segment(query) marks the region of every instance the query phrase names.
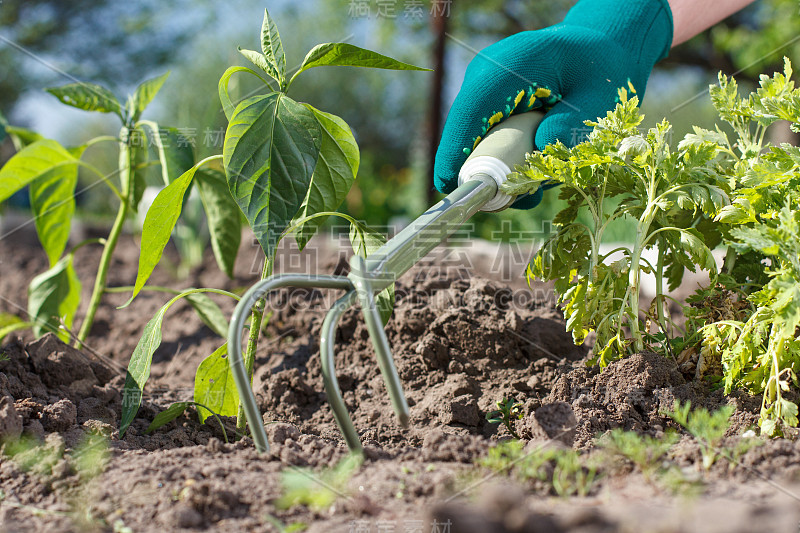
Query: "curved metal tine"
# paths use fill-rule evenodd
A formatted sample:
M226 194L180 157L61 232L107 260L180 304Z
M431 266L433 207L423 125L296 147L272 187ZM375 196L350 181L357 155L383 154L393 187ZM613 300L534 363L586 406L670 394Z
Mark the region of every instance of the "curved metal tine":
M363 453L363 448L358 434L349 415L335 374L334 357L335 334L338 323L343 313L356 302L356 291L351 290L335 302L327 314L321 327L320 354L323 380L327 398L335 419L350 451L359 454Z
M256 448L260 452L269 452L269 445L266 434L251 383L246 372L242 355L242 342L241 333L252 307L271 290L278 288L290 286L309 288L326 288L352 290L352 284L348 278L340 276L301 275L295 274L281 274L260 281L251 287L241 299L234 311L228 330L228 355L230 368L233 374L234 380Z
M399 376L393 360L390 347L375 302L375 297L369 277L367 273L365 260L359 256L354 256L351 262L351 271L348 275L356 289L370 337L375 350L380 370L383 376L395 412L402 427L407 427L409 419L409 409Z

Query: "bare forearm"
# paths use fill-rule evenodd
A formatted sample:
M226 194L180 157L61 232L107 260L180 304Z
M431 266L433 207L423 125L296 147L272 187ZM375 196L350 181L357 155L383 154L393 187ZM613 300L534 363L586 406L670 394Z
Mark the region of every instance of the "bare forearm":
M743 8L755 0L668 0L672 12L674 27L672 46L680 44Z

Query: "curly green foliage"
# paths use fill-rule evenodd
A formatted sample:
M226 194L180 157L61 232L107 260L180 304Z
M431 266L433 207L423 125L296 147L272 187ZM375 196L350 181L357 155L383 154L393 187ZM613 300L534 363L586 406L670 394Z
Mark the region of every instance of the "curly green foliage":
M569 203L553 220L558 230L540 249L529 266L528 277L554 281L575 344L581 344L590 331L597 332L595 351L602 366L630 351L643 351L648 334L640 325L639 296L641 274L655 272L658 282L666 275L672 288L679 286L685 269L717 270L710 250L720 241L719 230L711 218L728 203L729 185L726 178L732 163L714 136L700 135L688 136L674 151L669 144L670 126L666 119L643 134L638 130L644 116L638 111L638 97L628 98L625 90L620 90L620 102L615 109L596 122L586 121L594 129L587 140L570 149L559 142L528 156L527 164L502 187L509 195L534 191L543 181L562 183L560 197ZM600 252L605 230L611 222L622 217L633 219L637 228L635 242L606 254ZM651 246L659 249L658 263L654 266L642 257L642 252ZM663 290L657 297L658 322L663 327L668 319L663 312ZM576 220L580 211L588 212L590 221L587 225Z
M702 327L704 356L719 358L724 368L726 393L737 387L747 387L751 392L763 395L759 424L763 435L776 436L784 433L785 428L798 426L798 406L785 396L792 386L798 387L797 373L800 366L800 342L797 333L800 319L800 230L800 148L788 145L766 147L763 140L766 127L778 120L788 120L794 131L800 131L800 90L793 85L791 63L785 59L784 72L761 77L759 88L746 98L740 98L735 80L720 75L720 84L711 90L712 100L721 117L733 127L740 139L737 145L741 155L731 179L734 184L731 204L720 211L716 219L730 225L727 243L740 254L739 263L751 268L738 281L748 283L750 314L739 319L715 321Z

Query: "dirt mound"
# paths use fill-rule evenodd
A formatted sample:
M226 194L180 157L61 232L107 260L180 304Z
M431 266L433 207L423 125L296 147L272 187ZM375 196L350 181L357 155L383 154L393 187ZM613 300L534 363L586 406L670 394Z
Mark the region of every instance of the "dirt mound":
M48 334L38 340L23 346L17 339L1 348L6 357L0 364L0 395L5 399L0 432L0 439L15 438L25 434L43 440L45 433L56 432L63 433L68 443L74 445L84 430L101 431L110 434L120 409L122 380L116 378L117 373L100 359L89 356L63 343L54 334Z

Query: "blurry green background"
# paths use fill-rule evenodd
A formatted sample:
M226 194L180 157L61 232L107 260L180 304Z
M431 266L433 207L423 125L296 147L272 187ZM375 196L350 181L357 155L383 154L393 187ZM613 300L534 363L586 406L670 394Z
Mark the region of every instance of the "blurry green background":
M419 65L435 68L435 72L415 73L359 69L323 68L310 70L292 87L291 96L343 117L351 126L363 152L358 180L341 209L377 227L411 221L441 195L432 190L431 158L442 123L474 52L512 33L559 22L574 1L462 0L311 0L295 1L231 0L225 3L202 0L120 2L109 0L5 0L0 3L0 111L15 125L28 127L68 145L76 145L98 134L116 134L115 118L68 109L42 89L79 80L105 85L124 98L142 79L170 70L172 74L145 117L176 128L195 140L197 159L221 152L226 121L217 96L217 80L229 64L248 64L235 47L256 49L263 10L266 6L279 26L289 65L298 65L307 50L319 42L346 41ZM736 76L745 89L754 84L759 73L780 70L785 55L800 65L800 44L797 0L758 0L751 6L689 42L674 49L651 76L643 106L647 127L665 117L673 124L675 143L694 125L713 127L714 113L705 90L720 70ZM483 238L499 240L518 238L522 228L538 233L559 209L556 190L548 192L541 206L528 212L513 211L476 217L475 233ZM101 220L112 215L111 203L99 188L90 188L78 198L82 216ZM115 168L116 152L95 149L89 156L96 165ZM244 76L231 82L232 96L242 97L259 88ZM14 152L7 139L0 147L0 164ZM627 229L618 227L620 239Z

